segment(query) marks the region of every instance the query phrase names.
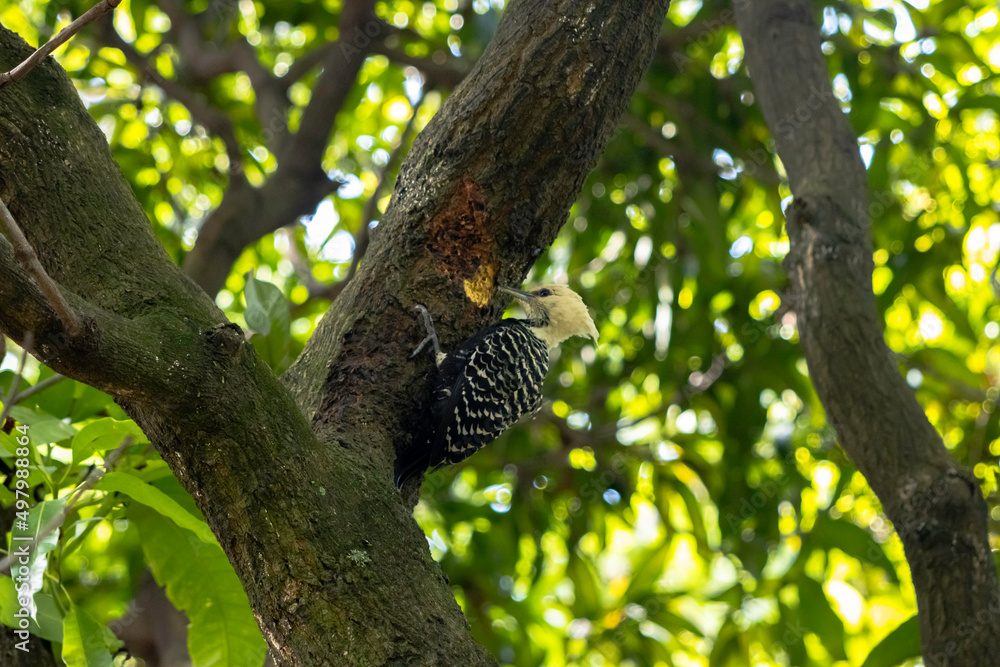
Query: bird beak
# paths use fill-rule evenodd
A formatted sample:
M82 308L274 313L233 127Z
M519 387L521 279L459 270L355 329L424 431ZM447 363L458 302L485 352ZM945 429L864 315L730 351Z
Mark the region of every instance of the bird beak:
M503 286L497 286L498 290L507 293L524 302L529 304L534 303L537 298L533 295L519 289Z

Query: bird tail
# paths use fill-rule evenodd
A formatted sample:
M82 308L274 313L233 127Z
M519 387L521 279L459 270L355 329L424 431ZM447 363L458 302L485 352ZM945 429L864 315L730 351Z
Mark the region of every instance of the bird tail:
M395 463L394 477L397 488L401 489L408 480L423 473L429 467L430 450L419 440L413 443L409 448L398 453Z

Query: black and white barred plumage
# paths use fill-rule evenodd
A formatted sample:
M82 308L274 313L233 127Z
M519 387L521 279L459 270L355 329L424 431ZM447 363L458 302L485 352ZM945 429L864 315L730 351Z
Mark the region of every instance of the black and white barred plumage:
M552 286L529 293L506 289L525 301L529 319L506 319L485 328L447 355L438 353L438 371L435 380L430 423L416 430L415 442L396 459L395 480L397 487L427 469L460 462L492 441L521 418L536 413L542 404L542 385L549 366L549 350L571 335L587 335L596 338L597 332L580 297L563 286ZM425 310L419 307L424 314L429 340L437 344L431 321Z
M399 487L410 477L420 473L427 468L458 463L492 441L522 417L534 414L542 404L542 383L548 370L549 352L545 345L521 321L511 319L501 321L486 328L444 358L438 370L431 410L433 433L425 435L429 443L416 443L404 454L413 454L412 460L402 456L397 462L396 482Z

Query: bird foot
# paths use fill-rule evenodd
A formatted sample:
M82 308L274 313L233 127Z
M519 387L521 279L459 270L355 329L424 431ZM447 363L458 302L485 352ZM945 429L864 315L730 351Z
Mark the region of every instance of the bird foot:
M428 310L423 306L419 304L415 306L415 310L419 311L422 315L427 335L420 343L415 350L411 353L410 358L414 357L422 351L428 342L432 342L435 353L435 359L440 359L442 355L437 335L436 334L431 316Z

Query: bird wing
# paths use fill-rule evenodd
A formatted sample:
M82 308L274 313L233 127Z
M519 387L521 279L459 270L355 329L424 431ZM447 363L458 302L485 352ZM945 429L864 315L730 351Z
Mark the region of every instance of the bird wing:
M470 346L456 352L452 361L460 363L450 384L440 388L438 395L439 401L435 416L439 419L430 458L431 465L437 466L459 462L490 442L522 417L536 412L542 404L542 384L548 369L548 349L525 325L516 321L504 320L488 328L482 335L470 340Z

